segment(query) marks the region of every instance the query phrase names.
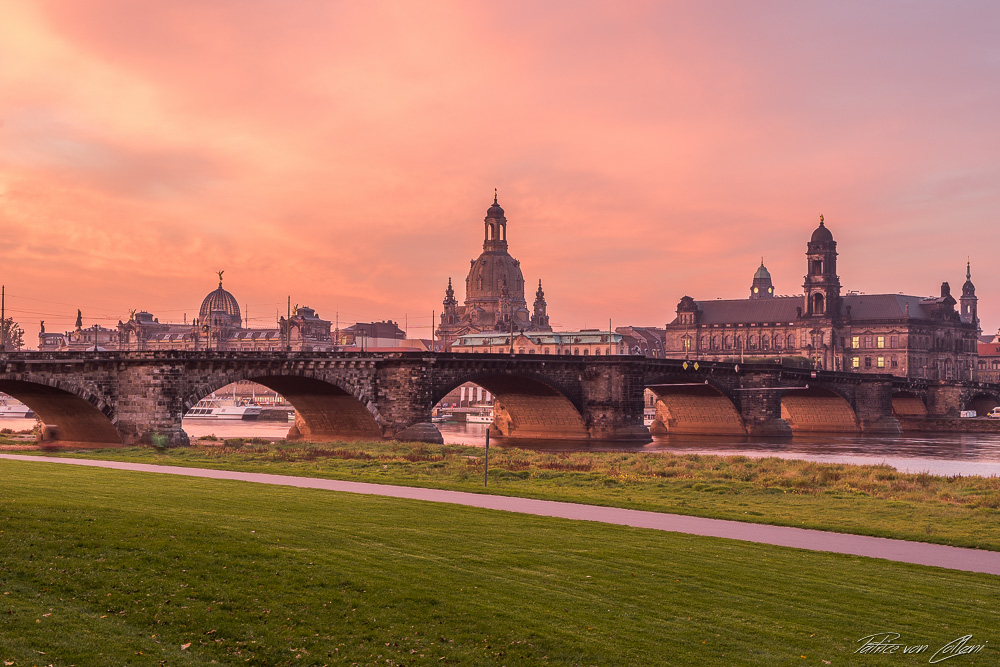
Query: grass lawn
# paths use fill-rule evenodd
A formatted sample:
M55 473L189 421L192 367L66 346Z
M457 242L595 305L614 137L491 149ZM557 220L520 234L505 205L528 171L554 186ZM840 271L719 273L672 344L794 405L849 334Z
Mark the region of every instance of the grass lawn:
M970 633L975 643L991 642L979 653L957 657L948 664L997 664L1000 639L1000 577L715 539L395 499L39 463L0 461L0 659L6 665L353 664L601 665L616 664L854 664L879 665L924 664L938 647ZM856 655L858 638L885 630L901 633L900 643L930 646L923 655Z
M886 465L829 464L771 458L676 455L667 453L545 452L491 447L489 493L622 507L897 538L995 550L1000 550L1000 532L990 528L1000 524L1000 477L949 477L901 473ZM283 474L483 492L483 448L454 445L441 446L393 442L355 442L320 445L235 439L224 442L201 440L191 447L162 450L147 448L93 450L62 455Z

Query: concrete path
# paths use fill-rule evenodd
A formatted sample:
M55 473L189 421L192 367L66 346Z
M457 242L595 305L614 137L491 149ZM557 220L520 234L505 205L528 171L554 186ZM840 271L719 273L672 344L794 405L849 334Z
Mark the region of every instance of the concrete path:
M481 508L578 520L582 520L753 542L811 550L855 555L966 571L1000 575L1000 553L989 551L805 529L580 504L452 491L268 474L67 458L0 454L0 459L55 463L207 478L232 480L457 504Z

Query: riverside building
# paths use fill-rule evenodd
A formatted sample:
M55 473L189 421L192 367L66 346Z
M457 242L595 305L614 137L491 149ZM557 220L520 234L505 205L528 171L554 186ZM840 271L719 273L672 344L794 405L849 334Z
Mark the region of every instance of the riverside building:
M685 295L678 304L674 320L666 326L664 337L665 355L671 357L725 361L796 361L817 369L866 373L884 373L905 377L944 380L976 380L978 375L977 350L979 323L975 290L969 263L960 299L953 298L948 282L942 282L939 297L926 297L898 294L843 293L836 268L837 244L822 217L807 244L803 295L776 297L770 274L762 262L752 278L749 295L746 299L701 301Z

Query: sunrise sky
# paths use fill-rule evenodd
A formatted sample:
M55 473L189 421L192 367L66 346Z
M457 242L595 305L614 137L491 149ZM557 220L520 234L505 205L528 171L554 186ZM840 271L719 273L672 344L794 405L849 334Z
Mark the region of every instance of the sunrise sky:
M822 213L840 246L839 273L845 290L937 295L944 280L959 294L970 256L984 333L1000 326L1000 268L995 217L1000 211L1000 3L949 1L516 2L338 2L314 0L4 1L0 25L0 282L6 285L6 306L36 346L39 319L52 331L70 330L80 307L86 324L113 326L133 308L148 310L164 321L190 320L224 268L226 286L248 309L252 326L272 326L287 297L343 324L384 319L407 323L410 337L429 337L431 312L439 312L449 276L461 302L470 261L481 252L483 219L496 187L507 214L510 247L531 287L543 279L552 322L558 330L628 324L660 325L672 319L680 296L743 298L762 255L780 294L801 293L805 246Z

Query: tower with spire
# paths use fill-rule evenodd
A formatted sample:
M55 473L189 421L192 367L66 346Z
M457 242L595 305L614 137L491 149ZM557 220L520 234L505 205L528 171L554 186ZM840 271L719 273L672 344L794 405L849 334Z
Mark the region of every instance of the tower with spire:
M533 314L531 320L533 327L539 330L550 330L549 323L549 318L547 314L547 305L544 296L541 279L539 279L538 287L536 291L535 300L533 306Z
M835 319L840 316L840 280L836 270L837 244L831 232L825 227L824 216L820 215L820 224L813 233L807 247L807 272L803 286L804 292L803 317Z
M979 329L980 325L978 314L978 299L975 292L975 287L971 280L971 260L967 260L967 267L966 280L962 287L962 295L960 299L961 317L962 321L974 325Z

